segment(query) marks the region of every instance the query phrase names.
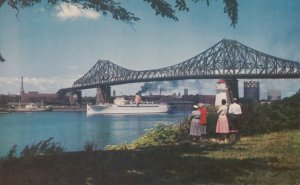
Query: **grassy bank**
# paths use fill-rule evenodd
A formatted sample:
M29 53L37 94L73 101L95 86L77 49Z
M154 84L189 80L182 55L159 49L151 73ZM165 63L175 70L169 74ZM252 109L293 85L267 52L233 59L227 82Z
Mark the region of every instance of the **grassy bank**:
M204 143L185 143L153 147L147 147L136 150L100 151L90 152L64 153L53 156L38 156L34 157L5 160L0 161L0 185L43 184L124 184L300 184L300 159L299 155L300 151L300 131L288 131L250 137L243 137L241 141L233 145L208 142Z

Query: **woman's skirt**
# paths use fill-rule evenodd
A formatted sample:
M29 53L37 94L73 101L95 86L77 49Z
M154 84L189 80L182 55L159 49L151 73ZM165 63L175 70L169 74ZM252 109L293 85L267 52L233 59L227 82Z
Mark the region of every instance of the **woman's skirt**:
M194 119L191 121L190 130L190 135L195 136L201 136L201 132L200 128L199 119Z
M200 125L200 133L201 135L205 135L206 133L206 125Z
M218 120L217 121L216 129L216 133L229 133L229 129L227 117L225 116L219 116Z

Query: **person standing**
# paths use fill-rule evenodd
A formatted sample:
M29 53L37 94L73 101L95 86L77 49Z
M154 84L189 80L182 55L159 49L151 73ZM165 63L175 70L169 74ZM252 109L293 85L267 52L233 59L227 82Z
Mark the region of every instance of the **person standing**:
M235 98L234 97L233 102L229 107L229 112L228 110L229 114L230 122L232 129L233 130L237 130L237 132L240 128L240 125L239 120L242 113L241 108L241 106L237 103L237 99Z
M200 127L200 135L201 133L200 139L202 139L206 138L206 133L207 135L206 131L207 119L207 112L208 114L207 108L203 105L205 104L199 103L198 105L201 117L200 115L200 123L199 121Z
M200 116L201 114L199 110L198 111L199 107L196 105L194 105L193 108L194 110L192 112L192 118L190 126L190 138L194 141L200 137L201 136L200 129L200 123L199 125L200 120Z
M222 104L219 108L217 112L219 115L217 122L216 129L216 133L219 134L219 140L221 135L221 139L223 134L224 135L226 140L226 134L230 133L229 132L228 120L226 115L227 113L227 109L228 109L226 105L226 100L224 99L223 98L221 102Z

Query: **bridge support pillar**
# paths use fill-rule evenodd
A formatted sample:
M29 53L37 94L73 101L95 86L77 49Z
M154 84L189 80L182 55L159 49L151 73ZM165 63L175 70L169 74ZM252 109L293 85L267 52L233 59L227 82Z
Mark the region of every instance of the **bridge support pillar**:
M96 104L103 103L108 103L111 96L111 87L107 85L104 85L97 88L96 100Z
M75 93L77 96L77 101L79 105L82 105L82 91L76 91Z
M229 95L231 102L233 102L233 98L239 98L238 84L238 80L235 78L231 78L229 79L225 79L228 89Z
M69 92L69 101L70 105L72 105L76 104L76 103L81 105L82 103L82 91L77 91L73 92ZM77 97L77 101L74 97L75 93Z
M73 92L69 92L68 94L69 100L70 105L74 105L75 104L74 93Z

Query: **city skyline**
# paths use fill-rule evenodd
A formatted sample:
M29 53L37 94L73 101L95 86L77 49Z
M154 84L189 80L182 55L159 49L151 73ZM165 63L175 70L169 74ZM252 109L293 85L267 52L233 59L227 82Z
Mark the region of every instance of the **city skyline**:
M236 40L254 49L274 56L290 60L300 61L299 45L300 41L300 1L292 0L287 2L270 0L257 1L239 1L239 16L238 23L235 28L231 27L229 18L223 12L223 1L212 1L208 7L205 3L192 4L188 13L178 13L179 22L155 16L153 10L145 3L137 3L127 2L127 6L142 19L133 25L129 25L92 11L80 11L74 7L63 4L58 8L48 9L41 5L22 10L16 18L16 12L9 9L8 5L3 5L0 9L0 50L6 61L0 64L0 94L18 94L20 90L20 78L24 76L25 91L34 91L55 93L61 88L71 87L72 83L83 75L100 59L108 60L128 69L141 70L162 68L182 62L204 51L224 38ZM261 88L261 98L265 98L267 89L281 89L283 97L289 96L295 93L300 87L299 79L283 80L264 80L260 82ZM170 89L170 92L182 92L187 87L192 94L211 94L215 93L216 80L189 80L178 82L178 89ZM138 91L144 83L115 86L111 88L125 94L132 94ZM243 93L243 80L239 80L240 97ZM96 89L86 91L82 94L96 95Z

